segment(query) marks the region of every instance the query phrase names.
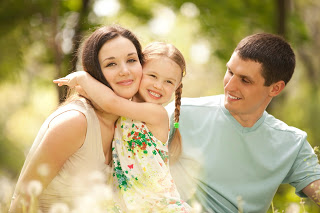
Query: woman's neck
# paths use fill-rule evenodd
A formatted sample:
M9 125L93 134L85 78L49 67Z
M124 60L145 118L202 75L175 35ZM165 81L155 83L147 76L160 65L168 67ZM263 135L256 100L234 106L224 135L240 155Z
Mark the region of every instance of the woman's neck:
M97 109L95 109L95 112L96 114L103 123L108 126L110 125L110 126L112 125L113 126L119 117L120 116L116 115Z

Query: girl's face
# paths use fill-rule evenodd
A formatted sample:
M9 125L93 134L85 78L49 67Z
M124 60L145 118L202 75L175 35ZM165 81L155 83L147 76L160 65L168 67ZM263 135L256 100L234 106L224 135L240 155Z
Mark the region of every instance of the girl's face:
M102 47L99 52L98 56L101 69L103 74L115 93L116 94L121 97L128 99L132 98L138 91L142 75L142 67L139 60L136 49L132 42L126 38L120 36L106 42Z
M167 57L159 57L146 61L143 67L143 74L141 82L139 89L138 99L142 99L140 101L150 102L152 103L163 104L169 102L173 94L176 89L180 84L182 76L182 72L180 66L172 60Z

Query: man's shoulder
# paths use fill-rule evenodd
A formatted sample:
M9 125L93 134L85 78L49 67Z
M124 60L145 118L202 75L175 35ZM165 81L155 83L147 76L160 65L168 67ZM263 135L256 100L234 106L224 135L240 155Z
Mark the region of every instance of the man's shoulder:
M205 107L216 106L220 106L223 100L224 95L217 95L213 96L209 96L193 98L182 98L181 102L181 106L186 107L190 106L190 107L194 106L195 107Z
M288 134L296 137L298 136L302 137L306 137L307 133L304 131L293 126L288 125L288 124L281 120L277 118L276 118L272 115L268 114L266 118L265 123L268 127L276 131Z
M214 96L207 96L203 97L191 98L185 97L181 99L181 111L192 110L195 108L218 107L223 103L224 97L224 95L216 95ZM175 102L173 101L170 103L165 107L170 117L170 115L174 112L175 106Z

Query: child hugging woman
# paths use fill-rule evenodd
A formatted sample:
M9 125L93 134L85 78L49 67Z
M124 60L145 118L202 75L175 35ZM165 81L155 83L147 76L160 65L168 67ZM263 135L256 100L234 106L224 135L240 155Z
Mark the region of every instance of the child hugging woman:
M181 152L181 138L178 130L179 126L180 102L182 90L182 78L185 74L186 68L184 57L174 45L161 42L153 42L146 47L143 52L144 57L143 74L138 93L130 100L120 97L113 91L90 76L87 72L79 71L54 81L60 86L65 85L72 87L80 85L93 102L97 104L104 111L120 116L116 123L114 137L112 144L112 160L110 159L112 166L112 172L111 183L113 187L115 206L108 209L123 212L191 212L190 206L181 199L169 170L169 159L173 160L178 157ZM168 146L169 124L169 117L163 105L169 102L175 92L175 133L169 148ZM122 66L122 62L112 57L108 57L102 60L106 74ZM118 83L124 85L131 83L127 81ZM127 75L127 70L122 70L123 75Z

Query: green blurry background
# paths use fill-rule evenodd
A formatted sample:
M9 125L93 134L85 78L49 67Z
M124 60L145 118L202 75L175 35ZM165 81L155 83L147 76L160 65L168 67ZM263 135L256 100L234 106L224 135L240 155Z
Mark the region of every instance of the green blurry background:
M14 184L24 161L24 157L44 120L57 107L65 92L63 88L58 88L52 83L53 79L63 76L76 69L77 62L76 51L84 36L97 26L117 23L134 31L144 46L151 41L159 40L173 43L182 51L187 61L187 75L184 81L183 97L193 97L219 94L223 92L222 80L226 69L225 65L238 42L244 37L250 34L263 31L282 35L293 45L297 58L297 67L293 78L282 95L274 99L268 110L278 118L307 132L309 141L313 147L320 145L320 137L318 124L320 120L320 62L319 58L320 40L320 1L316 0L200 0L194 1L174 0L29 0L8 0L0 2L0 144L0 177L5 177ZM287 212L295 212L292 207L296 208L297 212L304 212L303 206L307 212L320 212L312 201L306 200L304 205L300 204L300 198L295 195L293 187L285 185L280 187L273 201L275 210Z

